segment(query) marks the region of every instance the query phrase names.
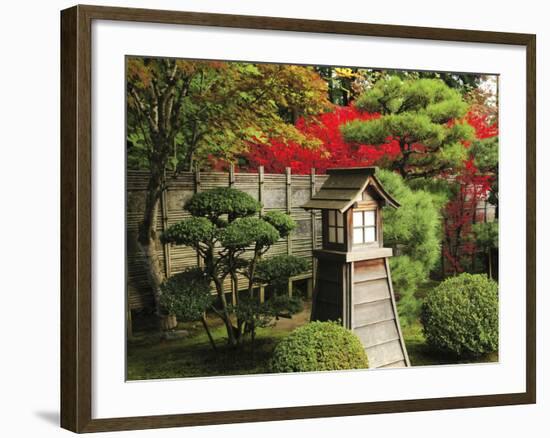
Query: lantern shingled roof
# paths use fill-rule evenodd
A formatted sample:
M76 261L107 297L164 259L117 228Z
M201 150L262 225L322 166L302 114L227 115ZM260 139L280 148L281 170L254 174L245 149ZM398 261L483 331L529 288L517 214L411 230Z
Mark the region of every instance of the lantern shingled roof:
M322 209L338 210L343 213L351 207L357 202L361 200L363 192L368 188L372 188L380 198L384 200L386 204L396 208L401 205L391 196L387 193L380 182L375 175L377 167L353 167L349 168L337 168L327 169L328 178L317 193L306 203L301 207L307 210L314 209Z

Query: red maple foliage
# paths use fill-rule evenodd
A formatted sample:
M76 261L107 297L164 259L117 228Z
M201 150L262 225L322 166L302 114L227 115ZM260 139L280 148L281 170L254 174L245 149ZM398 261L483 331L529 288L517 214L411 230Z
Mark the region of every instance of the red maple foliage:
M491 123L487 114L477 111L469 111L466 116L466 120L475 130L477 140L478 139L484 139L496 136L498 135L498 123Z
M399 147L397 142L389 138L387 143L381 146L349 143L345 142L340 131L340 126L352 120L368 120L380 117L380 115L362 112L358 111L354 105L339 107L333 112L321 114L314 118L307 119L301 118L297 121L296 126L306 137L318 140L321 146L315 148L308 147L294 142L281 139L273 139L267 144L252 144L249 151L244 158L248 164L241 167L246 171L253 171L259 166L264 166L265 171L269 173L283 173L286 167L290 167L292 173L301 174L309 174L314 167L317 173L324 173L327 168L338 167L368 166L379 163L385 159L394 159L399 153Z
M397 158L400 152L398 142L389 137L386 144L380 146L344 142L340 129L343 124L353 120L371 120L381 116L376 113L368 113L359 111L354 104L342 107L337 107L333 112L325 113L309 119L299 118L296 124L297 129L308 138L319 140L320 146L316 148L308 147L293 141L275 138L266 143L251 144L249 150L242 158L246 164L241 165L239 169L254 173L259 166L264 166L264 170L269 173L283 173L288 166L294 174L309 174L314 167L317 173L324 173L328 167L345 167L378 165L382 167ZM476 138L482 139L498 135L498 126L488 122L488 116L479 112L472 111L467 114L466 120L476 130ZM222 169L226 166L213 160L212 166L217 169ZM413 146L420 149L424 146L418 144ZM470 145L466 142L465 147Z
M455 197L448 202L443 213L444 221L444 239L442 247L445 265L444 270L448 273L456 274L462 272L471 264L472 258L477 250L475 243L472 227L476 220L476 209L480 202L486 200L493 180L493 175L482 175L473 163L473 157L470 157L465 163L459 174L455 176L454 181L458 185ZM483 139L498 136L498 124L490 122L489 117L482 113L472 111L467 114L466 120L475 129L476 139ZM469 147L469 143L464 146Z
M378 146L345 142L341 134L340 126L352 120L368 120L380 117L380 114L372 114L358 111L354 104L343 107L337 107L333 112L321 114L314 118L306 119L300 118L295 125L306 137L320 141L320 146L316 148L307 147L292 141L281 139L272 139L266 144L251 144L248 153L242 158L246 164L240 166L240 170L247 172L255 172L259 166L263 166L267 173L283 173L288 166L294 174L310 174L312 167L319 173L325 173L327 168L378 165L382 167L396 159L400 153L398 142L389 137L386 144ZM462 273L476 251L472 227L475 220L476 208L479 202L486 199L492 180L490 175L481 175L470 157L456 176L440 175L445 178L451 178L457 185L455 197L449 201L444 210L444 239L442 247L446 270L452 273ZM474 128L477 139L484 139L498 135L498 124L490 122L489 116L478 111L470 111L464 119ZM224 164L213 161L215 168L224 169ZM470 148L470 142L464 142L464 148ZM424 147L419 144L413 147L420 148Z
M478 170L473 163L473 159L468 159L461 172L453 179L457 186L456 196L447 203L444 213L444 230L443 253L446 271L455 274L463 272L475 253L476 249L472 228L475 218L476 210L479 202L486 199L491 185L492 176L480 174Z

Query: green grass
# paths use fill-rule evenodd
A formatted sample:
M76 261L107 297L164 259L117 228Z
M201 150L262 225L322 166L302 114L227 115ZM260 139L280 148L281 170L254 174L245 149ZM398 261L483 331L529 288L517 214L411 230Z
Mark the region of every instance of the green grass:
M215 376L253 374L262 374L271 372L269 364L274 349L277 343L295 328L306 323L309 319L309 304L302 314L294 316L291 320L282 320L274 327L258 329L256 340L253 349L249 342L236 351L228 347L225 328L216 317L209 318L209 324L218 349L218 353L214 352L200 323L190 323L180 324L178 328L187 330L189 334L185 339L163 340L155 329L150 317L138 322L134 337L127 342L127 380L136 380ZM498 361L498 352L475 358L459 358L432 350L427 344L419 321L415 320L410 324L401 326L410 361L412 366L494 362ZM427 290L438 283L427 283L418 294L424 296Z
M217 352L213 351L206 334L200 325L180 324L180 327L190 331L190 335L184 339L166 340L159 340L159 333L143 332L127 342L127 380L159 379L189 377L199 377L229 375L258 374L270 372L269 363L274 348L279 340L290 333L290 329L263 328L258 330L256 339L253 346L248 342L237 350L228 347L225 327L216 321L217 325L211 324L211 330L217 346Z

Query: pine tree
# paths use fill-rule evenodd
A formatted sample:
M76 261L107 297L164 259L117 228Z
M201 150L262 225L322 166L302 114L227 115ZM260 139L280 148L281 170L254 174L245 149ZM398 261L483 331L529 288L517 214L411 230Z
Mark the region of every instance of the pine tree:
M467 151L463 144L473 139L474 131L464 118L469 107L462 98L459 92L449 87L440 79L403 80L395 76L380 81L357 98L356 106L362 111L370 113L379 113L381 117L368 120L355 120L343 125L341 129L345 140L352 143L370 144L381 147L387 144L389 140L398 140L400 151L390 165L391 169L397 171L406 178L430 176L448 171L455 173L465 160Z

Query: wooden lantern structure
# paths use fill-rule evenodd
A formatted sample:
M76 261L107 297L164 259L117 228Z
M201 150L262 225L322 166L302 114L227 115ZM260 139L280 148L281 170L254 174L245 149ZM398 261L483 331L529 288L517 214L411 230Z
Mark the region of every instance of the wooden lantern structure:
M371 368L410 366L398 318L388 260L392 255L392 248L383 248L383 227L381 209L385 206L399 208L399 203L386 192L375 175L376 167L336 168L327 170L328 178L318 192L302 207L307 210L318 209L322 211L322 249L313 250L317 261L316 280L311 320L339 320L358 335L365 348Z

